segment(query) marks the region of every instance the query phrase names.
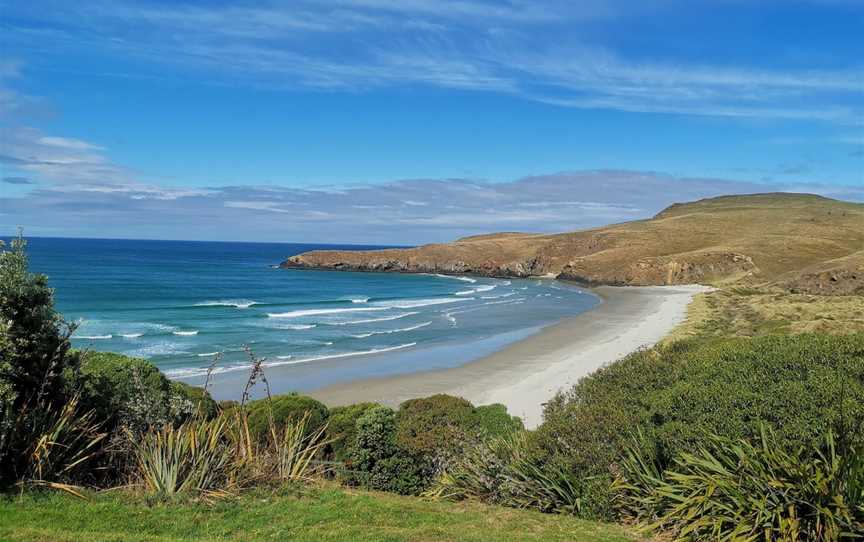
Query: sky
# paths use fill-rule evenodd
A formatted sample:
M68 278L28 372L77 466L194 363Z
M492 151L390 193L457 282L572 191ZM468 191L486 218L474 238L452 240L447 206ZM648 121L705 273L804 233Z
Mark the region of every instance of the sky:
M89 0L85 2L0 0L0 236L23 226L26 235L43 236L403 244L447 241L465 235L499 231L563 231L649 217L671 203L724 194L781 191L807 192L864 202L864 0L398 0L332 0L265 2Z

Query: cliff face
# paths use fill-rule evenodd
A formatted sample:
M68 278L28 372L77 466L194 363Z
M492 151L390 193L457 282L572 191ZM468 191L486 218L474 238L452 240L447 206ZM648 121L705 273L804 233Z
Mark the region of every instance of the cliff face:
M858 267L864 259L855 255L864 249L864 205L847 203L816 196L785 194L769 194L746 196L731 196L673 205L652 219L575 232L550 235L507 233L468 237L451 243L427 245L415 248L372 251L314 251L289 258L280 266L288 268L463 274L510 277L553 276L593 285L662 285L700 282L739 281L750 283L776 283L798 291L819 290L826 294L854 291L862 277ZM818 288L827 272L834 278L832 288Z

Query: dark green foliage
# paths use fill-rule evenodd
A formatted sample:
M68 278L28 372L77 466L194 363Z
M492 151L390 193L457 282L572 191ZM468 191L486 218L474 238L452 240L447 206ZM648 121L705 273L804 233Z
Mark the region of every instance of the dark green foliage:
M496 435L508 435L522 428L521 420L508 415L502 404L476 408L469 402L461 398L441 394L430 397L410 400L403 403L397 412L385 407L367 404L351 406L333 415L346 418L345 425L352 418L356 419L354 438L348 449L346 467L350 473L349 481L372 488L410 494L414 494L428 487L439 473L446 469L454 460L484 441Z
M485 502L520 508L536 509L541 511L573 514L584 518L603 517L610 513L609 477L582 477L567 469L543 464L536 459L530 448L529 433L521 431L484 441L466 451L435 483L428 493L433 496L455 499L477 499Z
M282 427L289 421L296 423L303 417L305 413L309 411L309 419L307 423L307 431L311 433L318 430L328 419L329 411L324 404L310 397L292 393L254 401L247 405L250 431L254 437L263 439L268 438L271 414L277 427Z
M845 336L809 335L730 339L691 340L633 354L595 373L549 403L534 440L542 459L586 475L608 473L629 436L640 426L657 442L658 452L665 463L682 451L695 451L702 444L703 434L712 433L733 439L758 437L760 422L776 430L781 445L816 444L828 430L861 430L864 419L864 334Z
M521 419L508 413L505 405L499 404L493 404L475 407L471 417L471 423L480 433L485 438L499 437L508 435L524 429Z
M864 449L857 444L841 450L830 430L819 444L792 448L772 432L764 430L755 445L749 441L706 435L696 452L677 454L670 469L663 470L649 439L641 435L634 440L621 464L621 475L615 484L621 514L644 521L652 530L676 532L679 540L795 540L834 541L864 535Z
M355 440L356 434L357 421L360 417L371 409L381 405L374 403L360 403L346 406L335 407L331 409L327 429L327 439L331 441L330 448L332 457L337 461L343 461L348 458L349 450Z
M356 436L350 449L344 477L346 482L378 490L391 491L403 494L416 494L423 490L429 482L430 472L428 464L413 454L398 445L396 435L396 414L391 408L376 406L367 410L356 422Z
M443 394L438 394L426 398L412 399L401 404L396 416L396 438L398 445L416 455L425 456L435 463L443 465L462 452L467 444L479 441L473 404L464 399Z
M26 243L20 235L11 244L9 251L0 242L0 379L10 386L14 396L13 402L18 409L46 398L59 405L65 402L64 383L64 370L77 366L78 358L70 350L69 336L72 330L54 308L52 290L45 275L29 273L26 252Z
M167 423L177 424L197 413L207 417L214 415L217 408L211 397L203 389L193 387L183 383L170 381L151 363L146 360L111 353L89 352L83 356L78 376L74 381L74 386L80 390L83 406L95 410L98 419L104 420L108 428L123 426L135 432L143 432L151 426Z
M18 480L30 467L29 451L34 449L37 440L41 437L39 415L60 412L69 399L65 376L75 371L79 360L77 355L71 352L69 337L73 330L53 307L53 293L46 276L29 272L26 251L26 243L19 233L9 249L0 241L0 487Z

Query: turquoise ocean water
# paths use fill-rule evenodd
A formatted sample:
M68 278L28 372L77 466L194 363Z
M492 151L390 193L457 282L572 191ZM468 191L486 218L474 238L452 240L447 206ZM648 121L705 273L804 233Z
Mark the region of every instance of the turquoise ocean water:
M266 366L291 382L274 382L276 388L307 389L361 377L409 372L458 365L490 352L558 320L586 311L600 302L593 295L555 281L486 279L460 276L412 275L286 270L271 267L291 255L318 248L370 248L323 245L33 238L28 241L32 270L47 274L56 292L56 304L66 318L80 323L74 338L75 347L117 352L152 360L168 377L200 381L215 353L223 353L216 374L249 371L244 344L266 359Z

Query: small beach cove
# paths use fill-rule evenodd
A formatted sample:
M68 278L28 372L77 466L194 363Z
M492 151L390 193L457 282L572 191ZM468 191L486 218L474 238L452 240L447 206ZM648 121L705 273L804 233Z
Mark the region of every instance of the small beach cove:
M475 404L503 403L511 414L521 417L527 428L536 427L542 420L542 408L558 391L568 389L582 377L640 348L653 346L686 318L687 307L694 295L710 289L699 285L682 286L618 287L599 287L591 290L603 299L602 303L591 310L548 327L488 355L481 355L475 360L460 367L384 378L362 380L315 390L309 394L330 405L349 404L371 400L394 406L407 399L445 393L463 397Z

